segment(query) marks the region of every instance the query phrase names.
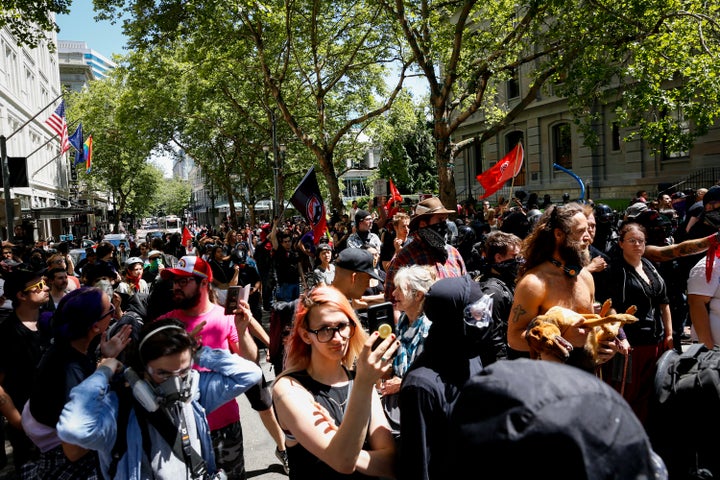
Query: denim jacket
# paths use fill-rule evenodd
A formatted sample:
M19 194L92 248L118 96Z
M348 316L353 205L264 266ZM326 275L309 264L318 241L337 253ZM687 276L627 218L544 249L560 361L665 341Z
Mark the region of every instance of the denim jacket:
M100 368L70 392L70 399L64 408L57 426L58 435L64 441L88 449L98 451L104 478L110 478L109 469L117 433L118 395L108 386L112 374L108 368ZM205 460L209 472L214 472L216 468L209 428L207 423L206 414L242 394L261 380L261 369L256 364L224 350L203 347L199 352L198 365L211 371L202 371L193 388L192 408L195 415L202 456ZM141 465L144 454L141 429L134 411L130 411L127 427L127 450L118 463L114 479L141 480Z

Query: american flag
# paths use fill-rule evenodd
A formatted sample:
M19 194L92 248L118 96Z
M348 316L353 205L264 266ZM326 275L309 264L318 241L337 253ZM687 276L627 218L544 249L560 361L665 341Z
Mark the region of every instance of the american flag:
M53 131L60 136L61 150L61 154L66 152L70 147L68 136L67 124L65 117L65 110L64 99L50 117L45 122Z

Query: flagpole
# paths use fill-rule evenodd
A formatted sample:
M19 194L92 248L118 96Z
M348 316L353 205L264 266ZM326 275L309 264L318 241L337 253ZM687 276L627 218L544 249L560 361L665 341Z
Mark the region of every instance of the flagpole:
M516 176L519 172L520 171L516 172L513 172L513 178L512 176L510 195L511 199L513 197L514 181ZM520 153L519 149L516 150L516 155L514 161L514 165L517 165L517 158ZM521 141L518 141L518 143L515 148L517 148L517 145L522 145Z
M32 117L28 120L12 133L5 138L8 140L14 135L21 130L36 118L56 101L64 95L62 93L59 95L43 108L39 111Z

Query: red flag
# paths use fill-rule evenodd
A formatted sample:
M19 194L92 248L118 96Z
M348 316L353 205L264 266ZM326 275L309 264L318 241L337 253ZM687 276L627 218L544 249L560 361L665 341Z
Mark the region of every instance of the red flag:
M485 191L481 198L485 198L491 195L500 189L506 181L514 177L519 173L523 163L524 151L521 143L518 143L510 152L493 166L475 178L481 183Z
M70 147L67 125L65 115L65 109L64 100L63 100L49 118L44 121L54 132L60 136L61 150L61 154L66 152Z
M385 209L388 213L388 217L392 218L393 215L399 211L399 207L393 207L394 202L402 202L403 198L393 183L392 179L389 179L390 193L390 197L386 204Z
M187 246L188 242L192 240L192 236L191 233L187 227L188 226L184 226L183 228L182 239L181 241L183 246Z
M316 246L324 235L327 229L326 209L322 199L314 169L312 166L303 179L297 187L290 200L295 207L306 219L313 229L314 239Z

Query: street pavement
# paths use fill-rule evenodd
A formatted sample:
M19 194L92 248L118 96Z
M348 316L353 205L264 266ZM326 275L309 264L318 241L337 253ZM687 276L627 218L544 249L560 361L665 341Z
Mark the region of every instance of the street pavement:
M240 408L244 442L244 453L247 479L276 480L287 479L281 464L275 455L276 444L263 425L258 414L251 407L246 397L242 395L238 400ZM261 366L267 379L270 383L274 377L270 364L264 362L264 355L261 354L262 359Z

